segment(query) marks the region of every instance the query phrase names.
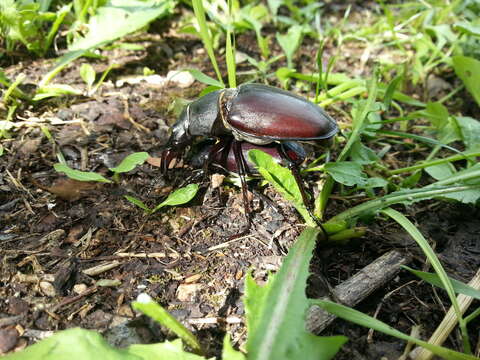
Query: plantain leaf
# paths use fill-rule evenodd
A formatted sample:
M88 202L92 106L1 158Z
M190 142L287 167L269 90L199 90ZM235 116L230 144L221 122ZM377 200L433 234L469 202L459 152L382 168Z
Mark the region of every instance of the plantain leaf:
M261 287L256 284L250 274L247 275L244 300L245 306L248 337L246 346L249 359L286 359L322 360L331 359L347 340L344 336L321 337L313 335L305 330L305 319L310 303L305 294L306 282L309 275L309 266L319 230L314 228L306 228L302 233L290 251L278 273L270 278L266 285Z

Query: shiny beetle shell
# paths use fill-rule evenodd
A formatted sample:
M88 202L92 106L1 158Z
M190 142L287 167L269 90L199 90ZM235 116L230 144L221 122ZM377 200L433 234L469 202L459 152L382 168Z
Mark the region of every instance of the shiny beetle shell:
M219 100L223 125L232 132L233 136L238 140L242 140L257 144L267 144L274 141L297 140L318 140L331 138L337 133L338 129L336 122L318 106L303 98L286 91L266 85L256 84L244 84L235 89L227 89L220 95Z
M245 141L260 145L291 140L313 141L330 139L337 133L338 127L335 121L324 111L318 106L301 97L274 87L258 84L245 84L233 89L224 89L210 93L191 103L184 109L177 122L173 125L171 137L166 145L167 149L182 148L191 143L195 137L210 138L214 137L219 138L231 134L238 141Z

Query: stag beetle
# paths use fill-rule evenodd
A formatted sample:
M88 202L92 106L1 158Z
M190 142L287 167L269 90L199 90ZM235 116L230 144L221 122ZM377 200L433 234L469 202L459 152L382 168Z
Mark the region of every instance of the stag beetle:
M213 138L219 141L211 148L206 164L211 163L217 154L227 154L232 151L242 186L243 198L246 213L250 214L247 197L247 189L245 179L248 168L245 157L242 151L242 142L263 146L273 143L278 153L286 161L294 176L299 187L305 204L310 209L308 201L299 175L297 162L289 154L288 144L292 141L306 141L327 142L339 131L336 121L316 105L301 97L277 88L260 84L243 84L236 88L224 89L212 92L187 105L172 128L172 133L162 153L162 172L165 173L171 160L178 155L197 138ZM248 227L242 234L246 232L251 224L251 218L247 215ZM319 226L323 228L313 215Z

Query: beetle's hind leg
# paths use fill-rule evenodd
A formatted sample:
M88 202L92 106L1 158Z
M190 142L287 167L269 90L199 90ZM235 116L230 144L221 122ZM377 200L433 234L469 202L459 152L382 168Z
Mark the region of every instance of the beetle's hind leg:
M311 201L308 198L305 189L304 183L299 173L298 167L299 169L300 162L304 160L303 158L295 158L291 156L292 152L288 151L284 143L279 143L278 146L279 153L286 162L288 167L291 171L299 188L302 199L306 207L308 213L322 231L324 236L325 240L328 240L328 235L323 225L317 217L313 214Z

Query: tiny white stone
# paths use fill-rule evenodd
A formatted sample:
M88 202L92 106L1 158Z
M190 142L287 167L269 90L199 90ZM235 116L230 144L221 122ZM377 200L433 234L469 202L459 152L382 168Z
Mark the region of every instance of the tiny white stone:
M142 293L137 296L137 302L144 304L145 304L149 303L153 301L151 297L147 294L146 293Z
M190 72L186 71L179 71L173 70L168 72L167 77L168 80L176 83L179 87L183 88L187 88L191 86L194 83L195 79L191 74Z

